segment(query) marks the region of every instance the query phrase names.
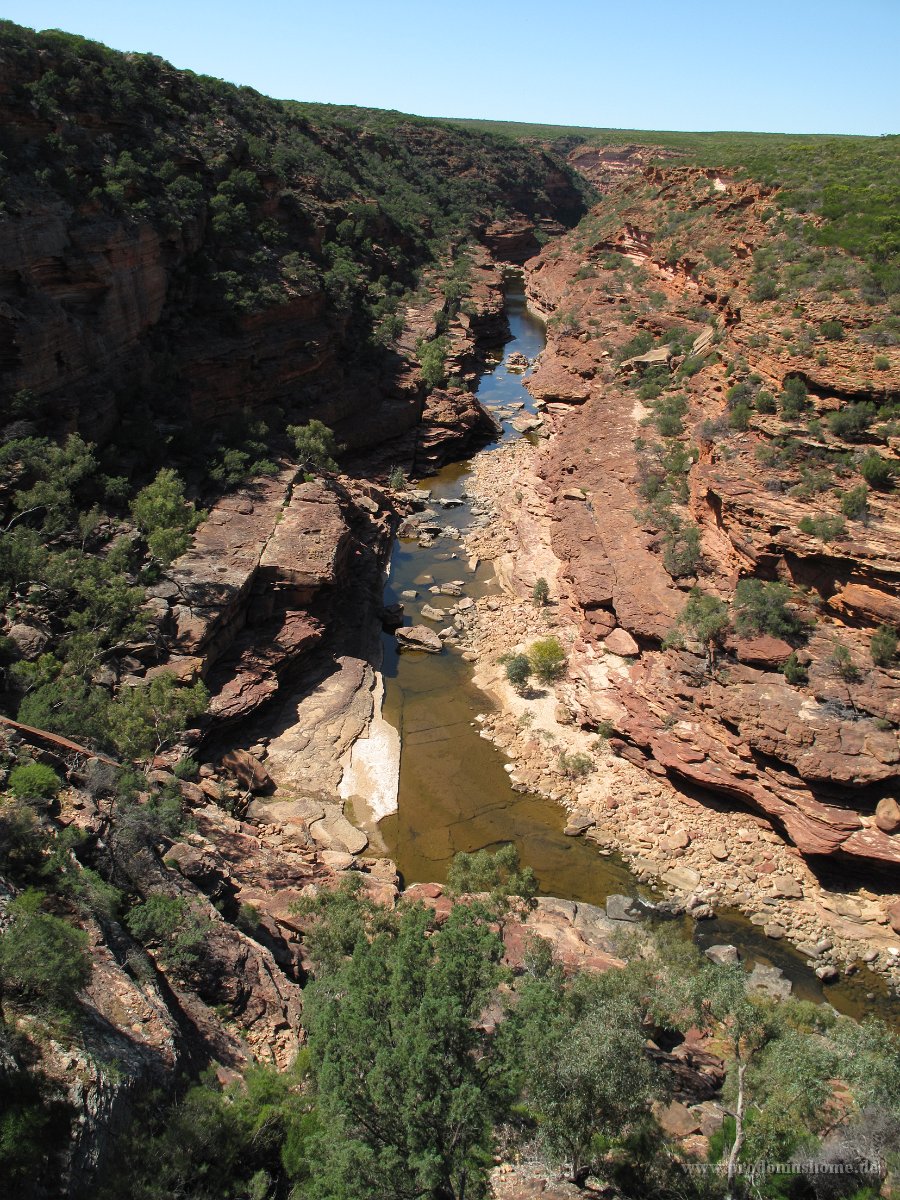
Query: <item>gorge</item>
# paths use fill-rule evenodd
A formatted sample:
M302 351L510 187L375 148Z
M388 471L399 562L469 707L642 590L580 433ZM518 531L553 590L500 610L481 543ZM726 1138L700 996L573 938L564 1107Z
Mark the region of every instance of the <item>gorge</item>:
M881 1018L878 1047L894 1047L900 965L898 417L900 361L895 264L873 189L897 183L891 139L766 141L766 135L570 135L528 126L519 138L478 125L280 101L56 32L37 34L3 23L0 247L3 797L0 813L0 1075L5 1105L3 1185L36 1197L110 1195L142 1160L141 1125L167 1163L201 1104L221 1133L244 1102L264 1105L244 1149L301 1109L291 1167L287 1133L254 1175L229 1165L235 1196L338 1196L343 1098L328 1095L328 1039L354 1005L327 1007L380 945L385 959L416 941L455 955L471 935L497 970L460 1028L483 1039L463 1063L492 1063L510 1028L524 1039L501 1068L509 1094L472 1143L478 1186L495 1195L569 1197L595 1188L569 1154L569 1182L530 1155L549 1116L516 1073L531 1053L516 1014L555 979L548 1028L592 986L617 1013L616 972L627 982L638 1064L651 1059L665 1080L645 1110L675 1164L720 1154L740 1111L731 1094L735 1062L709 961L728 964L771 1037L857 1047L821 1077L866 1124L867 1094L847 1063L870 1061L836 1013ZM651 1014L642 969L654 959L684 1011ZM676 981L696 943L701 996L692 1009ZM389 1195L463 1196L467 1184L408 1182ZM553 641L563 666L539 679L533 647ZM797 201L798 177L812 173L825 199ZM644 1195L648 1174L608 1195ZM134 1196L170 1187L143 1175ZM483 856L513 844L517 863ZM524 654L526 685L506 668ZM209 1173L218 1151L194 1149Z

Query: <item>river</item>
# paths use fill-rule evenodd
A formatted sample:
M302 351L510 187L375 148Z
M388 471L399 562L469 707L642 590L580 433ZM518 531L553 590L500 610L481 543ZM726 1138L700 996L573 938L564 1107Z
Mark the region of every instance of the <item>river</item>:
M472 683L472 667L451 644L440 655L398 652L394 636L384 635L383 673L385 682L383 717L399 730L402 742L398 810L380 822L380 834L405 883L443 881L454 854L514 842L522 863L536 871L540 893L602 906L612 892L653 899L659 896L638 881L618 856L601 854L590 841L562 834L567 817L563 807L541 796L517 792L510 783L501 752L480 735L477 718L491 703ZM794 994L806 999L827 1000L839 1010L857 1016L871 1012L896 1022L896 1006L882 980L867 969L824 989L802 956L786 942L773 942L739 912L723 912L710 921L677 920L668 925L703 946L729 942L738 947L748 968L756 962L778 966L794 984ZM444 536L425 548L414 539L396 539L384 602L405 604L407 625L421 623L420 606L450 607L457 598L430 594L429 586L462 581L464 595L476 597L499 592L490 562L470 571L462 544ZM519 280L509 282L506 299L511 338L481 378L477 396L488 410L535 411L521 374L507 369L510 354L523 354L531 361L545 345L544 324L529 312ZM474 518L465 486L472 470L468 461L451 465L424 481L441 526L463 530ZM503 440L519 436L506 416L502 419Z

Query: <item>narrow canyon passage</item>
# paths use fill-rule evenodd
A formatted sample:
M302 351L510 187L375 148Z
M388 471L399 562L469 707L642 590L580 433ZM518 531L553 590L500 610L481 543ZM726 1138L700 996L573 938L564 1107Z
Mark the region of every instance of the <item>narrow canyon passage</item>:
M443 882L454 854L514 842L523 863L534 868L542 894L600 906L613 893L654 897L617 856L600 854L596 846L583 838L565 836L566 810L545 797L513 789L500 751L481 735L477 718L491 703L472 681L472 665L450 642L440 655L398 650L394 635L384 634L384 718L399 731L402 742L398 810L381 820L378 830L406 885L418 882ZM465 462L450 465L422 482L436 535L430 545L422 546L415 537L396 539L384 602L404 604L406 625L424 623L436 631L453 623L452 613L443 621L425 619L421 609L452 609L461 599L500 595L490 562L472 563L454 533L484 518L465 490L471 466ZM508 288L506 300L511 339L502 350L502 359L482 375L477 396L502 424L504 441L522 436L512 422L535 411L534 401L524 385L519 355L532 362L545 345L544 324L529 312L521 285L515 280ZM686 918L670 923L673 934L692 937L703 947L723 942L737 945L748 968L758 962L779 968L793 983L795 995L820 1001L827 995L802 956L786 942L775 944L739 912L719 912L715 920L695 923ZM858 1015L875 1011L889 1018L893 1007L879 982L867 972L828 988L827 1000L840 1010ZM442 594L428 589L450 586L454 591Z

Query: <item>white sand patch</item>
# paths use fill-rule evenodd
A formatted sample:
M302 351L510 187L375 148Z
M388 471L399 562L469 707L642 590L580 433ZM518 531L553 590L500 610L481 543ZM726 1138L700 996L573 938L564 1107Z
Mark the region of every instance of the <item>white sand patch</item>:
M382 717L384 685L382 674L377 672L374 693L374 712L366 735L358 738L343 759L344 770L339 787L339 795L343 799L362 803L375 822L396 811L398 804L401 744L399 732Z

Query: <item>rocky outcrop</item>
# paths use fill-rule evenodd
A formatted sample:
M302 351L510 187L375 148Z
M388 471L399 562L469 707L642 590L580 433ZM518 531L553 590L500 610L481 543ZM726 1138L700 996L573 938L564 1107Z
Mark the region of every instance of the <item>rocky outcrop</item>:
M718 794L763 814L802 851L814 858L828 854L890 868L900 862L900 841L875 823L875 804L900 778L896 671L875 667L867 652L873 625L895 623L900 527L890 495L869 491L869 522L850 520L831 543L802 529L813 494L820 514L826 485L803 460L847 451L824 423L811 434L799 430L793 459L768 450L769 439L785 435L783 418L751 415L750 428L727 436L727 379L719 363L739 348L749 362L741 377L777 393L794 360L773 352L746 283L751 264L741 245L764 243L767 233L759 215L768 193L757 186L683 168L638 171L625 150L605 164L605 151L587 153L618 198L631 197L627 222L601 204L592 219L594 246L540 255L525 268L528 297L538 312L558 315L528 386L545 406L548 437L539 459L539 494L551 518L561 597L576 608L585 642L624 657L623 665L601 674L586 664L579 716L587 724L613 719L621 755L678 786ZM713 675L690 653L660 650L698 577L702 587L729 599L742 575L784 580L797 589L795 604L816 631L792 640L730 635ZM648 354L625 354L637 327L663 341L674 325L692 334L702 370L680 380L687 410L682 444L677 421L664 446L655 429L654 395L626 365L671 373L682 360L664 345ZM692 261L666 261L654 246L654 213L659 202L684 210L708 239L731 240L730 301L724 306ZM828 353L828 369L803 368L819 417L859 395L854 373L867 350L848 338ZM663 453L681 445L682 495L667 512L648 503L648 483ZM680 577L666 560L667 530L696 522L701 554ZM801 304L807 321L833 316L827 302L805 293ZM795 650L807 679L789 683L780 669ZM631 323L643 291L653 288L655 310ZM610 254L641 270L648 281L616 268ZM841 317L863 329L870 316L855 310ZM716 336L700 323L699 310L715 323Z

